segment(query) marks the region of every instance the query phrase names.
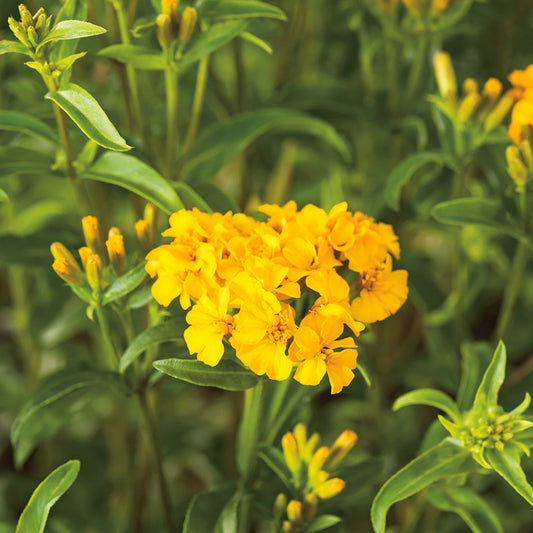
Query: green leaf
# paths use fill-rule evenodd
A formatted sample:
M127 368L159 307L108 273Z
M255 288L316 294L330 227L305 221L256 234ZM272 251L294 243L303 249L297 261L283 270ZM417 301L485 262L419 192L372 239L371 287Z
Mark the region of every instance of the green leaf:
M10 202L9 197L6 192L2 189L0 189L0 203L5 202Z
M473 407L474 413L478 413L481 416L486 416L489 408L497 405L498 395L499 390L505 379L506 353L505 345L500 341L495 351L491 362L484 375L475 397Z
M214 533L238 533L239 513L240 503L242 498L240 493L237 491L224 507L218 518L217 522L215 526Z
M327 529L333 526L342 522L341 518L337 516L333 515L321 515L311 523L307 529L307 533L316 533Z
M45 95L45 98L50 99L68 114L69 116L88 137L98 144L110 150L121 151L125 151L131 148L120 135L103 110L93 96L80 86L72 83L67 83L64 88L56 92L50 92Z
M56 502L70 487L78 476L80 466L80 462L76 460L71 460L56 469L41 482L33 493L29 501L19 519L15 533L43 533L48 516L51 508Z
M27 55L31 57L30 49L23 44L17 41L1 40L0 43L0 55L8 53L15 53Z
M461 346L461 378L459 388L457 395L457 403L461 411L466 411L472 408L474 401L475 395L483 376L483 369L486 369L490 363L493 353L492 348L488 342L464 342Z
M50 174L54 160L52 154L48 154L40 151L28 149L21 146L6 146L0 148L0 176L7 176L17 174L30 174L42 176L44 174Z
M467 471L472 466L472 459L470 453L458 445L454 440L447 438L439 444L416 458L390 478L383 486L374 500L371 511L371 519L375 533L384 533L386 516L389 509L393 504L406 498L422 490L431 484L446 477Z
M257 454L269 467L291 492L294 488L294 485L292 481L292 475L285 461L283 453L277 448L273 446L262 446Z
M179 68L184 69L198 61L206 55L211 53L220 48L237 36L247 27L247 21L232 21L211 26L207 30L194 40L192 44L186 50L179 61Z
M140 285L147 275L145 268L145 260L143 262L124 274L113 282L105 292L101 304L106 305L128 294Z
M41 42L37 48L37 53L43 45L49 42L83 38L98 35L106 32L107 30L101 27L88 22L77 20L65 20L58 23L46 36Z
M228 482L214 489L207 493L195 496L188 507L183 526L182 533L214 532L219 517L225 506L232 496L235 491L235 483Z
M94 165L80 176L84 179L91 179L117 185L133 192L153 203L168 215L183 208L183 204L174 190L163 177L156 172L153 168L130 155L109 152L102 155Z
M128 395L129 391L118 374L93 370L81 370L65 369L51 376L41 384L22 408L14 422L11 431L11 439L15 452L15 463L17 467L21 466L35 447L58 431L72 416L79 407L79 401L80 395L85 396L95 388L102 389L123 395Z
M182 316L164 321L141 332L131 343L125 351L120 360L119 369L122 374L147 348L166 342L169 342L183 339L183 332L188 326L184 319L186 317Z
M438 390L426 388L412 391L401 396L396 400L393 406L393 410L397 410L403 407L411 405L428 405L442 410L454 421L460 420L461 416L455 403L450 396L443 392Z
M242 32L240 36L244 40L256 46L266 52L267 54L272 55L273 51L271 46L267 42L260 38L248 32Z
M237 391L249 389L255 386L258 382L260 378L255 373L242 367L233 361L223 360L215 367L211 367L200 361L196 360L178 359L174 358L155 361L153 365L156 369L170 376L196 385L203 386L216 387L224 390Z
M23 112L2 110L0 113L0 129L19 131L31 135L45 138L55 144L59 142L58 137L54 130L40 120L29 114Z
M280 9L273 5L268 3L256 0L204 0L197 3L199 14L202 18L214 18L218 19L229 18L241 18L264 17L273 18L281 20L287 20L286 16Z
M434 506L443 511L452 512L457 513L474 533L503 533L503 528L499 521L497 516L486 502L472 490L460 487L449 486L447 487L430 487L427 493L429 500Z
M473 224L487 226L507 232L512 231L512 228L507 228L503 220L503 213L500 201L486 198L462 198L458 199L442 202L434 206L431 211L432 216L439 222L446 224L457 225Z
M178 194L183 204L186 209L191 209L194 207L198 208L199 210L209 214L213 213L213 211L207 202L187 184L182 182L178 182L175 186L176 191Z
M167 65L162 55L161 51L132 44L118 44L107 47L100 51L98 55L104 56L132 66L137 69L146 70L164 70Z
M231 211L234 213L238 213L240 209L234 200L224 191L215 185L209 182L188 183L190 189L200 196L214 212L224 213Z
M520 465L520 456L518 450L507 445L503 451L499 451L494 448L486 448L484 452L484 456L486 460L497 473L507 481L512 488L526 500L529 504L533 506L533 488L527 481L525 474Z
M414 154L406 158L398 165L394 169L387 179L384 192L385 200L388 206L395 211L399 210L401 193L402 189L418 170L431 163L446 166L453 167L453 160L450 155L440 152L425 152Z
M231 161L249 145L259 137L268 132L272 133L289 132L315 136L322 141L337 150L342 157L348 160L350 156L350 151L345 141L335 130L332 126L325 122L299 112L286 109L263 109L242 114L207 128L198 138L193 146L189 160L184 169L184 178L190 181L209 178L223 166Z

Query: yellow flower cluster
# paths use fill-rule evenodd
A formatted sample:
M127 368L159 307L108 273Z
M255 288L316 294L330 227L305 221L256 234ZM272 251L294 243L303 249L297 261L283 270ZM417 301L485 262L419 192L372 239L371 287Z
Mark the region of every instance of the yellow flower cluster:
M317 385L327 372L333 393L337 393L353 379L357 355L356 346L352 335L342 338L346 327L356 336L365 328L363 324L381 320L398 310L407 298L407 271L392 271L392 256L399 257L399 244L391 226L376 222L365 214L348 212L346 203L338 204L329 213L311 204L299 211L293 201L283 206L263 205L259 209L269 217L264 223L243 214L205 214L195 209L176 212L170 218L170 228L163 232L163 236L172 237L172 242L152 250L147 256L146 270L152 278L158 276L152 287L153 297L165 307L177 298L184 309L192 307L187 316L188 327L184 336L190 353L197 353L198 359L211 366L217 365L224 354L224 338L230 341L239 359L255 373L277 380L287 379L296 365L294 378L302 384ZM297 326L295 308L291 305L296 299L303 316ZM355 279L350 285L338 272L348 275Z
M375 0L380 10L384 12L392 12L396 11L401 3L403 3L407 10L412 14L417 17L425 16L428 12L433 15L439 15L446 11L454 1L452 0Z

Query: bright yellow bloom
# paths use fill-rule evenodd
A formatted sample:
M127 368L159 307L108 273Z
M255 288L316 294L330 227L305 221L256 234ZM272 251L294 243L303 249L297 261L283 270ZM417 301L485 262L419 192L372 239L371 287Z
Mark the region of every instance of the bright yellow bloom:
M216 366L222 357L224 352L223 337L231 335L234 325L234 317L228 314L229 288L227 287L218 291L216 301L212 301L207 295L203 295L187 315L186 319L190 327L185 330L184 338L190 353L197 353L197 359L210 366Z
M407 298L408 291L407 282L407 271L403 270L392 271L392 259L388 255L385 261L361 272L357 282L361 292L353 301L351 307L353 317L357 320L367 323L383 320L400 308Z
M533 127L533 102L525 99L522 99L515 104L512 111L512 122L509 128L509 134L515 144L519 145L520 143L524 141L524 129L528 130L531 135L531 130Z

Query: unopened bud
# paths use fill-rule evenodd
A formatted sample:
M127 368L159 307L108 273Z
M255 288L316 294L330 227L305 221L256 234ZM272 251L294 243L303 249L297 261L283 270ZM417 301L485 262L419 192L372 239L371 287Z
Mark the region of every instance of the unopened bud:
M126 270L126 257L123 237L120 233L111 233L111 229L109 238L106 242L106 246L111 267L116 275L119 276L123 274Z
M143 253L145 254L152 249L153 245L153 241L151 237L148 224L146 220L142 219L135 222L135 230L138 242Z
M104 287L103 280L103 270L102 263L101 259L99 255L92 253L88 258L86 264L86 273L89 284L94 291L99 291Z
M285 520L282 525L282 533L295 533L297 530L296 526L291 523L290 521L286 520Z
M301 452L302 459L307 462L309 462L318 447L320 443L320 438L319 434L315 432L308 440L304 448Z
M351 430L346 430L339 435L331 449L331 453L327 459L324 468L331 470L337 468L358 440L357 434Z
M103 250L102 241L99 225L97 217L91 216L85 216L82 220L82 226L85 239L87 245L94 253L98 254L102 254Z
M45 28L47 19L46 15L43 10L40 14L36 20L34 25L35 29L42 39L43 36L44 38L43 32L44 34L43 29Z
M335 496L341 492L345 488L345 483L342 479L338 478L329 479L315 488L313 492L321 499L328 499Z
M530 173L533 173L533 148L530 140L525 140L517 145L520 150L521 155L526 167Z
M167 15L172 19L173 24L176 28L179 21L179 0L162 0L161 3L162 14Z
M26 46L30 47L31 45L29 41L25 30L20 22L17 22L14 18L10 17L8 19L8 24L12 32L19 41Z
M489 78L486 82L484 86L482 94L484 98L485 98L494 103L500 95L503 89L503 84L498 79L494 78Z
M282 518L285 513L287 505L287 496L283 493L279 493L276 498L274 504L273 508L273 512L274 518L278 520Z
M501 97L487 117L484 124L484 129L487 133L492 130L502 123L504 119L510 111L514 104L515 100L514 95L514 90L509 90Z
M331 453L329 448L325 446L318 449L314 454L309 464L308 471L308 479L309 485L313 486L317 484L319 477L320 472L323 471L323 466L326 460Z
M423 7L425 7L425 0L403 0L403 2L407 9L414 15L418 17L422 15Z
M83 268L86 269L86 265L88 257L93 254L93 251L88 247L86 246L84 247L79 248L78 252L82 263Z
M179 26L179 37L180 43L184 45L188 43L193 33L196 24L197 18L197 10L191 7L187 7L183 12Z
M77 263L72 263L64 258L60 257L54 260L52 267L58 276L68 283L74 285L82 287L85 283L85 279L81 270Z
M50 247L51 253L55 260L60 258L64 259L73 264L77 262L73 254L60 242L54 242Z
M164 14L159 14L156 20L156 30L158 39L161 46L164 49L168 48L172 42L173 38L172 23L171 16Z
M30 25L27 29L28 40L30 41L31 45L36 49L39 43L39 37L34 27Z
M305 498L302 504L302 514L304 522L305 523L311 522L314 518L316 514L318 503L318 496L314 494L308 494Z
M458 120L461 122L465 122L473 117L480 105L482 98L479 93L471 92L461 101L457 114Z
M453 0L433 0L431 8L433 13L436 14L440 14L447 10L450 4Z
M294 524L302 524L302 502L295 500L291 500L287 506L287 516L290 522Z
M21 21L23 25L26 29L33 25L33 18L30 12L27 7L23 4L20 4L18 7L21 18Z
M439 51L434 54L433 58L434 70L440 94L452 105L455 106L457 99L457 84L454 69L449 54L443 51Z
M293 429L293 433L297 443L300 453L305 447L307 440L307 430L306 425L302 423L298 423Z
M515 183L518 191L522 190L527 180L529 173L523 161L522 161L519 149L516 146L512 145L506 149L506 156L509 174Z
M467 95L473 92L477 93L478 92L478 85L477 81L472 78L466 78L463 83L463 92L466 96Z
M289 468L293 474L297 474L299 472L301 464L301 458L298 451L298 446L293 433L290 432L285 434L282 438L282 447L285 460Z

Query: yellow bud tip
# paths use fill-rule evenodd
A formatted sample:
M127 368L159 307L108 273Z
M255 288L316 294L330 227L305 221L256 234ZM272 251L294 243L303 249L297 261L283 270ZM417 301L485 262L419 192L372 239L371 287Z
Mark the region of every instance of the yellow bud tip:
M298 451L298 446L295 438L293 433L290 432L285 434L282 438L282 447L286 463L292 472L296 472L299 470L301 463L301 458Z
M345 487L345 483L342 479L338 478L332 478L317 486L313 492L321 499L328 499L335 496L341 492Z
M465 95L472 93L477 93L478 91L478 85L477 81L472 78L466 78L463 83L463 91Z
M33 18L30 12L27 7L23 4L20 4L18 7L21 18L21 21L23 25L26 29L31 26L33 26Z
M92 254L87 258L86 267L86 271L87 277L89 284L93 290L100 290L103 286L103 273L102 262L100 256L96 254Z
M302 502L295 500L291 500L287 506L287 516L290 522L294 524L298 524L302 523Z
M450 56L445 52L441 51L437 51L433 57L434 71L440 94L452 104L455 104L457 95L457 84L453 65Z
M73 264L63 257L59 257L54 260L52 267L58 276L65 281L70 284L80 286L84 286L84 277L77 263Z
M97 217L93 216L85 216L82 220L82 226L85 239L87 246L95 253L101 252L101 241L100 234L99 225Z
M179 31L179 39L182 44L187 44L192 36L196 24L197 18L197 10L191 7L187 7L184 11L180 22Z
M171 17L176 17L176 22L178 17L179 9L179 0L161 0L161 6L162 14L167 15Z
M120 275L124 273L126 269L126 257L123 237L120 232L111 234L111 229L109 238L106 242L106 246L110 263L115 274Z
M78 252L84 269L86 268L86 265L88 257L93 253L91 249L90 248L85 246L86 247L83 247L79 248Z
M503 85L498 79L494 78L489 78L486 82L483 89L483 96L490 98L491 100L495 100L501 93L503 89Z
M143 219L139 219L135 224L135 230L138 242L141 248L144 252L148 252L152 247L153 241L151 237L149 225L147 221Z
M170 16L166 14L159 14L156 20L156 26L157 36L159 41L162 48L167 48L171 43L173 39L172 20Z

